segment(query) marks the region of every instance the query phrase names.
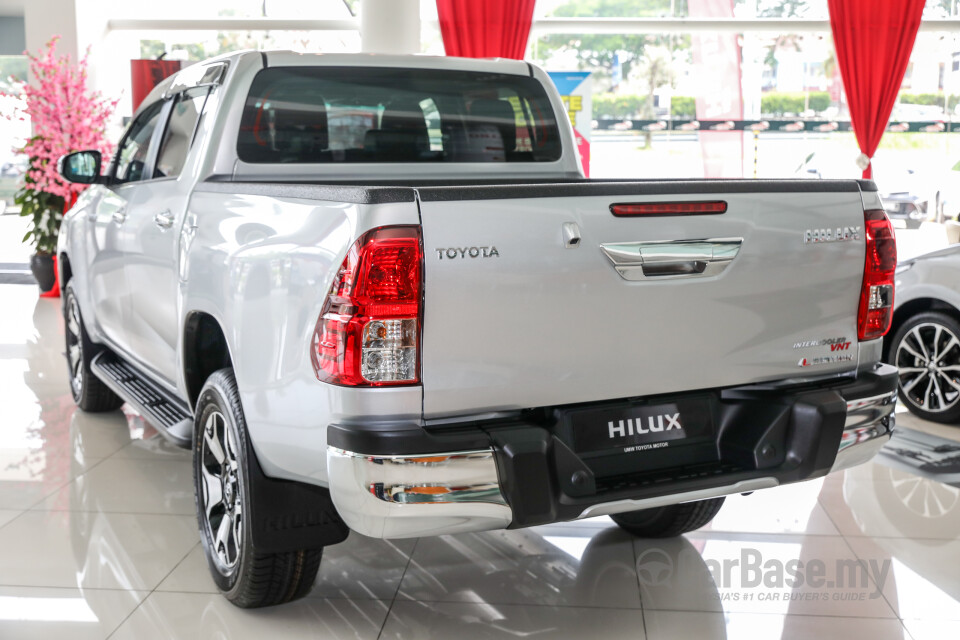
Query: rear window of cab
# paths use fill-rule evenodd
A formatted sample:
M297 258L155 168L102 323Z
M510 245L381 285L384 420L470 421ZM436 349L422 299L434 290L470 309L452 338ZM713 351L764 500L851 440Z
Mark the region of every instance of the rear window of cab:
M558 126L546 92L537 80L524 76L441 70L358 67L278 67L261 70L255 77L242 114L237 150L240 161L251 163L392 163L433 162L454 163L553 162L560 159L561 149Z

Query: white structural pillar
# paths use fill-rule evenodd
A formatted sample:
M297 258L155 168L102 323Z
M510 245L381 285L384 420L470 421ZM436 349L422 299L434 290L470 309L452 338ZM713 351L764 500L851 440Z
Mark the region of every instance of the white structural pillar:
M137 34L130 32L109 32L107 22L119 0L28 0L24 7L25 31L27 49L35 54L43 49L47 41L55 35L61 36L56 49L58 55L69 55L74 62L89 52L89 87L109 98L121 98L117 108L117 116L130 116L130 60L139 57L139 42Z
M360 30L362 51L366 53L411 54L421 52L421 42L420 0L360 0Z
M60 36L57 48L57 53L70 55L72 59L76 60L81 49L78 38L77 4L72 1L64 2L56 0L30 0L24 4L24 21L26 48L33 54L37 54L53 36Z

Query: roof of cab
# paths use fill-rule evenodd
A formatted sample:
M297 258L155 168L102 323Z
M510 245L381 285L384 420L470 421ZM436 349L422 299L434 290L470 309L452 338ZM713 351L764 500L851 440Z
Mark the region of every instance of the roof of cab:
M230 61L248 56L258 56L262 58L265 67L318 66L350 66L441 69L469 72L492 73L500 73L516 75L532 75L532 67L529 63L519 60L499 58L478 59L443 56L355 53L351 54L301 53L288 50L257 51L253 50L243 50L220 55L191 65L161 81L142 102L135 115L140 112L140 107L154 102L167 91L181 73L189 70L196 65L208 65L215 62Z
M381 54L364 53L352 54L299 53L291 51L261 51L267 67L292 66L357 66L439 69L523 75L531 75L531 68L529 64L520 60L497 58L478 59L443 56Z

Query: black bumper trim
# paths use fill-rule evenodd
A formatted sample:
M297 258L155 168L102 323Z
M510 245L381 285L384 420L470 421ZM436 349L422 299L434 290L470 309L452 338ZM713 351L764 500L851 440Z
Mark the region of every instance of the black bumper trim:
M327 442L329 446L356 453L375 456L411 455L488 449L492 446L488 435L478 427L482 424L478 422L439 431L428 431L416 424L382 426L376 425L328 425Z

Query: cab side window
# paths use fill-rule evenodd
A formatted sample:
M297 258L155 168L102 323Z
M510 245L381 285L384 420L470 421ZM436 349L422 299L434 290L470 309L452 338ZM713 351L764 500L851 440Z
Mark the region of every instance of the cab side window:
M115 175L115 183L121 183L133 182L147 178L143 175L152 136L159 123L163 102L157 102L149 107L134 121L117 151L117 161Z
M177 97L172 109L160 147L153 178L171 178L179 176L185 164L189 150L192 145L197 127L208 92L207 88L203 87L182 93Z

